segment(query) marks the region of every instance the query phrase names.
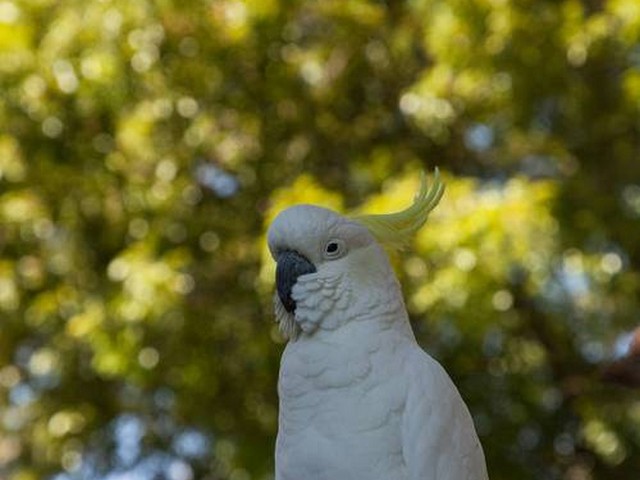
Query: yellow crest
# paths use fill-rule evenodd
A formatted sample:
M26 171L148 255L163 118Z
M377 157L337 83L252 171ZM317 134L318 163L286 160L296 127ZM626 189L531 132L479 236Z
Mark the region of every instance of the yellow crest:
M420 182L420 186L412 205L404 210L392 214L364 215L351 215L350 218L366 226L378 241L386 246L398 249L406 248L415 234L425 223L429 214L438 204L444 192L445 187L441 180L438 168L436 167L434 173L433 181L429 187L425 175L422 171Z

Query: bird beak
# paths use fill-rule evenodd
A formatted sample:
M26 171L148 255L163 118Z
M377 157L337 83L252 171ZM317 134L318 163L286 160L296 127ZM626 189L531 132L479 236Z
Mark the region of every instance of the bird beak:
M291 295L292 289L300 275L302 275L316 272L316 267L305 257L297 252L290 250L285 250L277 255L276 283L277 291L280 299L286 311L290 313L295 311L296 304Z

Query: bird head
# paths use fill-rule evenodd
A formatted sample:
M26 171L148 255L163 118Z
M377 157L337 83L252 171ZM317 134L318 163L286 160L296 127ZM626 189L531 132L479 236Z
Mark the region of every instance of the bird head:
M354 316L356 311L375 313L376 304L381 308L388 307L392 304L384 299L394 296L401 300L396 280L383 247L404 248L416 232L426 221L428 214L438 203L444 190L437 168L434 181L430 189L423 174L419 191L412 206L400 212L382 215L341 215L329 209L311 205L295 205L280 212L270 226L267 235L269 250L276 263L276 294L274 298L276 318L284 334L291 339L296 339L300 331L311 335L319 328L331 330L336 328Z

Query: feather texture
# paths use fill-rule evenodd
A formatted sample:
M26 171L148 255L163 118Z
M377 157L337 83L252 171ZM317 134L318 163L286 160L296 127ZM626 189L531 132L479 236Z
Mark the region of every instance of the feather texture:
M288 312L278 295L274 296L276 319L289 341L282 356L278 385L280 405L276 451L276 480L488 480L484 456L471 416L458 391L444 369L419 347L411 329L400 287L382 244L400 248L406 245L441 198L444 189L437 170L430 189L424 177L413 205L400 213L346 218L332 211L309 205L297 205L282 212L268 229L269 247L275 259L282 258L282 251L293 251L317 269L311 273L292 272L291 307ZM339 252L326 247L332 244L341 245Z
M444 193L444 184L440 178L439 170L436 166L432 184L430 188L423 171L420 180L420 187L411 206L404 210L390 214L364 215L354 215L350 217L366 226L381 244L397 249L403 249L407 247L417 231L425 224L429 214L438 204Z

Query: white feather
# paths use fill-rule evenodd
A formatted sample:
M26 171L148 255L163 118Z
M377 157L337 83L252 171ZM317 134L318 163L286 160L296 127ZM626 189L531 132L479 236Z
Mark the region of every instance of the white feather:
M453 383L442 367L419 347L412 332L399 285L383 250L366 228L331 211L309 206L297 206L283 212L269 229L269 245L273 253L288 247L306 256L318 268L315 273L300 276L291 293L296 304L295 315L287 313L276 296L276 314L281 328L290 338L282 357L278 388L280 401L279 426L276 448L276 480L484 480L488 478L483 453L469 412ZM328 261L322 257L326 240L335 237L343 239L348 249L341 259Z

